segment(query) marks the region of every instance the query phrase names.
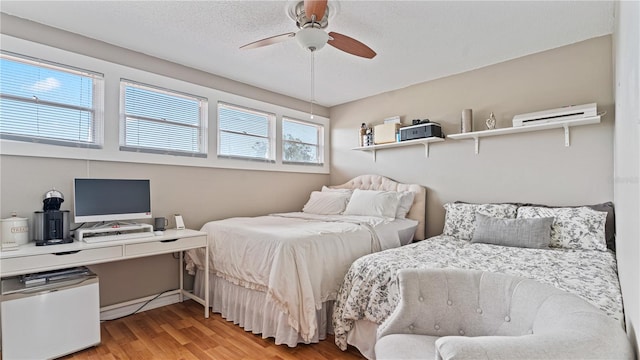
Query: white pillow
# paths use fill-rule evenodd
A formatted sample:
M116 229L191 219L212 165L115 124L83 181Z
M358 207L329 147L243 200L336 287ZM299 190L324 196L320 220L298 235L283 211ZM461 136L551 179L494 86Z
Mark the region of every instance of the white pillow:
M399 200L397 192L391 191L380 191L355 189L351 197L343 214L346 215L352 215L373 216L394 219L397 211Z
M404 219L411 208L413 204L415 193L410 191L397 192L399 201L397 209L395 218Z
M308 201L304 206L302 211L306 213L325 215L334 215L341 214L345 209L350 197L350 193L340 192L325 192L313 191Z
M351 195L353 191L352 189L338 189L330 188L326 186L323 186L322 188L322 192L340 192L349 193L349 195Z

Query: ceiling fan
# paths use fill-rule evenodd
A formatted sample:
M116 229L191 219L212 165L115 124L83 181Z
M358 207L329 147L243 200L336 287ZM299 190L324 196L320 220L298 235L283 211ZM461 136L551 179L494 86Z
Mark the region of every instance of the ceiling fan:
M357 56L370 59L376 56L376 52L361 42L345 35L334 32L328 32L324 31L328 24L329 8L327 5L328 0L304 0L296 4L290 12L300 30L296 32L291 32L270 37L263 39L241 46L240 49L250 49L274 44L295 38L302 47L312 52L320 50L326 43L344 52Z

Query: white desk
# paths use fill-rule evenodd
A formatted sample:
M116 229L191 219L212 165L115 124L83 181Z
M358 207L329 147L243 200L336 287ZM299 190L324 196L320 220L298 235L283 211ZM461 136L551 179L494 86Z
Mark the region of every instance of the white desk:
M186 296L203 305L205 318L209 317L209 258L207 234L203 232L188 229L182 230L170 229L164 231L164 235L155 235L151 232L149 238L142 238L94 243L89 243L74 241L74 243L43 246L36 246L34 242L23 245L16 250L0 251L0 277L5 277L78 266L83 266L169 253L180 252L180 288L174 292L180 295L180 301ZM204 299L198 297L184 289L183 272L183 251L197 248L205 248L205 280Z

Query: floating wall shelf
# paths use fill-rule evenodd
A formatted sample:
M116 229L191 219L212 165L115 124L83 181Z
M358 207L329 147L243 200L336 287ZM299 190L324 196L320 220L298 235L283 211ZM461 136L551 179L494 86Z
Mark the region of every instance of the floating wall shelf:
M566 147L570 146L569 128L573 126L577 126L601 123L601 115L597 116L581 119L562 121L541 124L527 125L519 127L503 128L499 129L478 131L448 135L447 138L458 140L473 139L475 142L475 153L479 154L479 138L484 137L504 135L545 130L559 128L564 128L565 142Z
M423 145L425 148L425 157L429 157L429 144L431 143L444 141L444 138L434 137L428 137L430 138L417 139L391 143L374 145L354 148L351 150L368 151L372 152L373 156L373 160L376 161L376 151L379 150L391 148L408 146L415 145Z

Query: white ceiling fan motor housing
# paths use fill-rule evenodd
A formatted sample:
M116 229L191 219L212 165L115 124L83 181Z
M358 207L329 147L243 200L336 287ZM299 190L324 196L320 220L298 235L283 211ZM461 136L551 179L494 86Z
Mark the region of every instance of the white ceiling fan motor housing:
M296 33L295 37L299 44L305 49L312 51L316 51L321 49L326 44L329 39L329 35L325 31L321 29L311 27L307 27L300 30Z

